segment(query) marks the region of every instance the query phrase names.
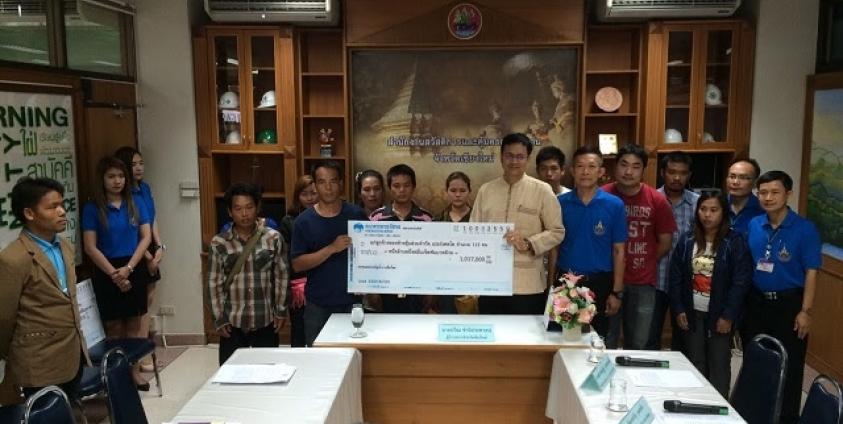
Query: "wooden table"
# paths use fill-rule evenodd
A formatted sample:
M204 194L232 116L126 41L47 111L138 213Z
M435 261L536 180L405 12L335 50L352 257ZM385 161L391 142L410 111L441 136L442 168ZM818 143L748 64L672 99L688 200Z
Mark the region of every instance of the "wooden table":
M363 357L362 396L364 420L373 423L550 423L544 415L554 353L563 347L582 348L587 346L587 335L577 342L564 341L561 333L546 332L540 316L367 314L363 329L369 335L359 340L349 337L353 330L348 314L333 314L313 345L320 347L354 347L361 351ZM495 342L458 343L437 341L438 324L490 324L494 326Z

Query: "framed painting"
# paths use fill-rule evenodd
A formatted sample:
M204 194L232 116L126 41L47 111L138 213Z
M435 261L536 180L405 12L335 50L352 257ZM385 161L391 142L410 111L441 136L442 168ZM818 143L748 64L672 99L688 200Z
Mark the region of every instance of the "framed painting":
M823 244L822 251L826 258L825 265L831 265L843 273L843 73L830 73L810 76L807 84L801 181L800 200L799 204L800 212L816 224L821 235Z

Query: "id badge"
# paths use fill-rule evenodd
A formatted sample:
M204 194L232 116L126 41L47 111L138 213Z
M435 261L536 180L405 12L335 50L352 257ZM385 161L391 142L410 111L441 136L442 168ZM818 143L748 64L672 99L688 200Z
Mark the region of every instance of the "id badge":
M756 269L763 272L772 273L774 268L774 263L771 261L763 259L762 259L758 261Z

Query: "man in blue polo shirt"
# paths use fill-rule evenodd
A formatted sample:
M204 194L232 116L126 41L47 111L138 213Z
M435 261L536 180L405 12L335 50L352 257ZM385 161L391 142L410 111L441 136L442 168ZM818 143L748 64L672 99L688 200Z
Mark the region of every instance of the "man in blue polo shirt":
M757 181L758 195L766 214L756 217L750 222L748 241L755 267L753 278L753 287L747 298L746 317L742 335L745 344L758 334L762 333L770 335L781 341L787 351L788 359L781 414L781 423L794 423L798 420L807 340L811 322L810 314L814 299L817 271L821 264L821 243L819 234L814 224L789 209L787 202L792 192L793 180L783 171L771 171L762 175Z
M573 166L574 190L559 196L559 202L562 210L563 224L568 231L560 247L556 266L558 275L571 272L585 276L580 283L595 292L598 313L592 321L592 326L597 333L605 337L608 331L608 316L617 314L620 308L623 294L624 248L627 237L627 225L623 201L618 198L603 191L598 184L605 171L602 165L602 153L592 145L584 145L577 149L573 156Z
M732 229L746 236L749 223L755 217L765 213L761 206L758 199L752 192L756 178L760 175L761 170L757 161L750 158L740 158L733 161L728 171L726 184L728 193L729 210L728 211Z
M348 268L348 248L351 244L351 239L347 234L348 220L368 220L365 211L358 206L347 203L340 198L343 188L342 170L336 161L326 160L317 164L312 173L319 199L313 207L307 209L298 216L293 225L291 257L294 272L307 272L307 283L305 288L306 306L304 316L305 341L307 346L311 346L332 313L350 313L353 304L360 301L360 297L347 292Z

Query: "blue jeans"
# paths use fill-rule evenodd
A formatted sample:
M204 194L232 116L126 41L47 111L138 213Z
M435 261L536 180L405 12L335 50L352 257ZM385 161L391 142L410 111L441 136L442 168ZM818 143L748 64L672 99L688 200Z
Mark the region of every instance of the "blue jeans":
M318 335L330 317L332 313L350 313L353 305L352 304L335 306L326 306L328 307L319 306L309 301L305 306L303 321L304 321L305 342L308 347L312 346Z
M644 285L633 285L625 284L622 312L622 322L624 342L624 349L639 350L647 349L655 308L657 290L654 286Z

